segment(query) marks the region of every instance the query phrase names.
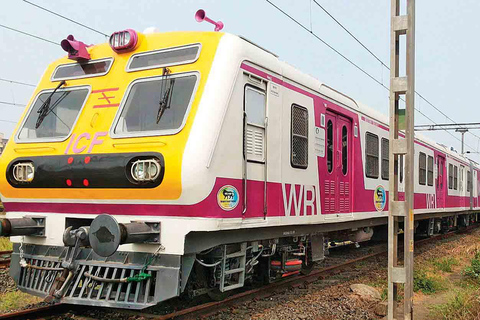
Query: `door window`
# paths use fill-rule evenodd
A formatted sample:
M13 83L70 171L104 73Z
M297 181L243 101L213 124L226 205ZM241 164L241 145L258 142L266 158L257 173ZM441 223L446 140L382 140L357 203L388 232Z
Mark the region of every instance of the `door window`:
M327 169L330 174L333 170L333 122L330 120L328 120L327 125Z
M343 175L346 175L348 171L348 130L346 126L344 125L342 128L342 171Z
M264 152L265 146L265 113L266 99L264 91L249 86L245 86L245 101L244 99L245 106L246 119L247 125L246 123L245 144L246 152L248 160L264 162L265 158Z

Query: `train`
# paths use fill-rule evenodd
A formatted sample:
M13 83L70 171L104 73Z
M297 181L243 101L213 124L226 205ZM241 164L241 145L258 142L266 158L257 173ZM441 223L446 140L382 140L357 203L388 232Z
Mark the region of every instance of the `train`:
M362 243L381 233L388 219L389 139L388 118L347 95L283 62L277 55L243 37L223 32L160 32L150 29L143 32L128 29L112 33L107 43L89 46L70 35L60 43L67 54L49 65L33 93L0 159L0 195L7 215L0 223L0 235L9 237L14 244L10 273L20 290L53 301L82 305L142 309L176 297L190 298L206 294L215 299L221 299L235 290L251 284L275 281L309 271L326 256L336 242ZM445 146L415 133L415 232L436 233L475 222L479 211L480 165ZM404 190L403 163L400 157L398 175L400 190Z

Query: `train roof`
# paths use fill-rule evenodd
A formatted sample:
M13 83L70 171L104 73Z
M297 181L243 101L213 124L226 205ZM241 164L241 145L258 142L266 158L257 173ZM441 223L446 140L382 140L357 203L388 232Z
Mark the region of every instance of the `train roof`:
M342 105L367 116L388 127L389 125L389 117L386 115L351 97L346 94L334 89L316 78L302 71L290 64L280 59L279 56L247 39L241 36L237 36L226 33L225 36L234 36L241 40L244 46L254 46L256 50L260 50L267 54L260 54L255 56L255 58L265 64L264 67L280 75L284 78L297 83ZM448 147L433 140L415 131L415 138L420 141L452 157L457 158L466 162L473 161L455 151L450 150ZM246 50L250 52L251 50Z

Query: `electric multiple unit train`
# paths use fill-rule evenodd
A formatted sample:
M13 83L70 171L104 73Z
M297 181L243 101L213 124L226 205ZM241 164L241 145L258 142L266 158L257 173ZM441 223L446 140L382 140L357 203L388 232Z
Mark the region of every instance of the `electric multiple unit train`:
M52 300L67 303L141 309L181 295L194 296L207 293L216 298L253 281L271 281L309 270L315 262L323 259L328 250L327 243L336 240L365 241L371 238L375 228L386 224L388 213L389 119L283 62L274 54L241 37L221 32L137 32L130 29L112 34L108 43L88 46L70 36L61 43L69 55L49 64L0 159L0 192L7 216L1 223L0 235L11 237L14 247L10 271L20 290ZM477 164L439 144L417 135L415 146L415 217L418 231L437 232L474 221L479 207L479 168ZM403 189L403 163L399 161L399 185Z

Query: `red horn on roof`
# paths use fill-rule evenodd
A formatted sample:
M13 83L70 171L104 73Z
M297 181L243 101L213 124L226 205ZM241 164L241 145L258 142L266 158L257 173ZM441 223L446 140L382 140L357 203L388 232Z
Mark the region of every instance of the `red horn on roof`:
M80 41L75 40L73 36L74 35L69 35L67 38L61 41L61 46L68 54L68 58L77 61L88 60L90 59L90 55L87 50L87 45L84 43Z

